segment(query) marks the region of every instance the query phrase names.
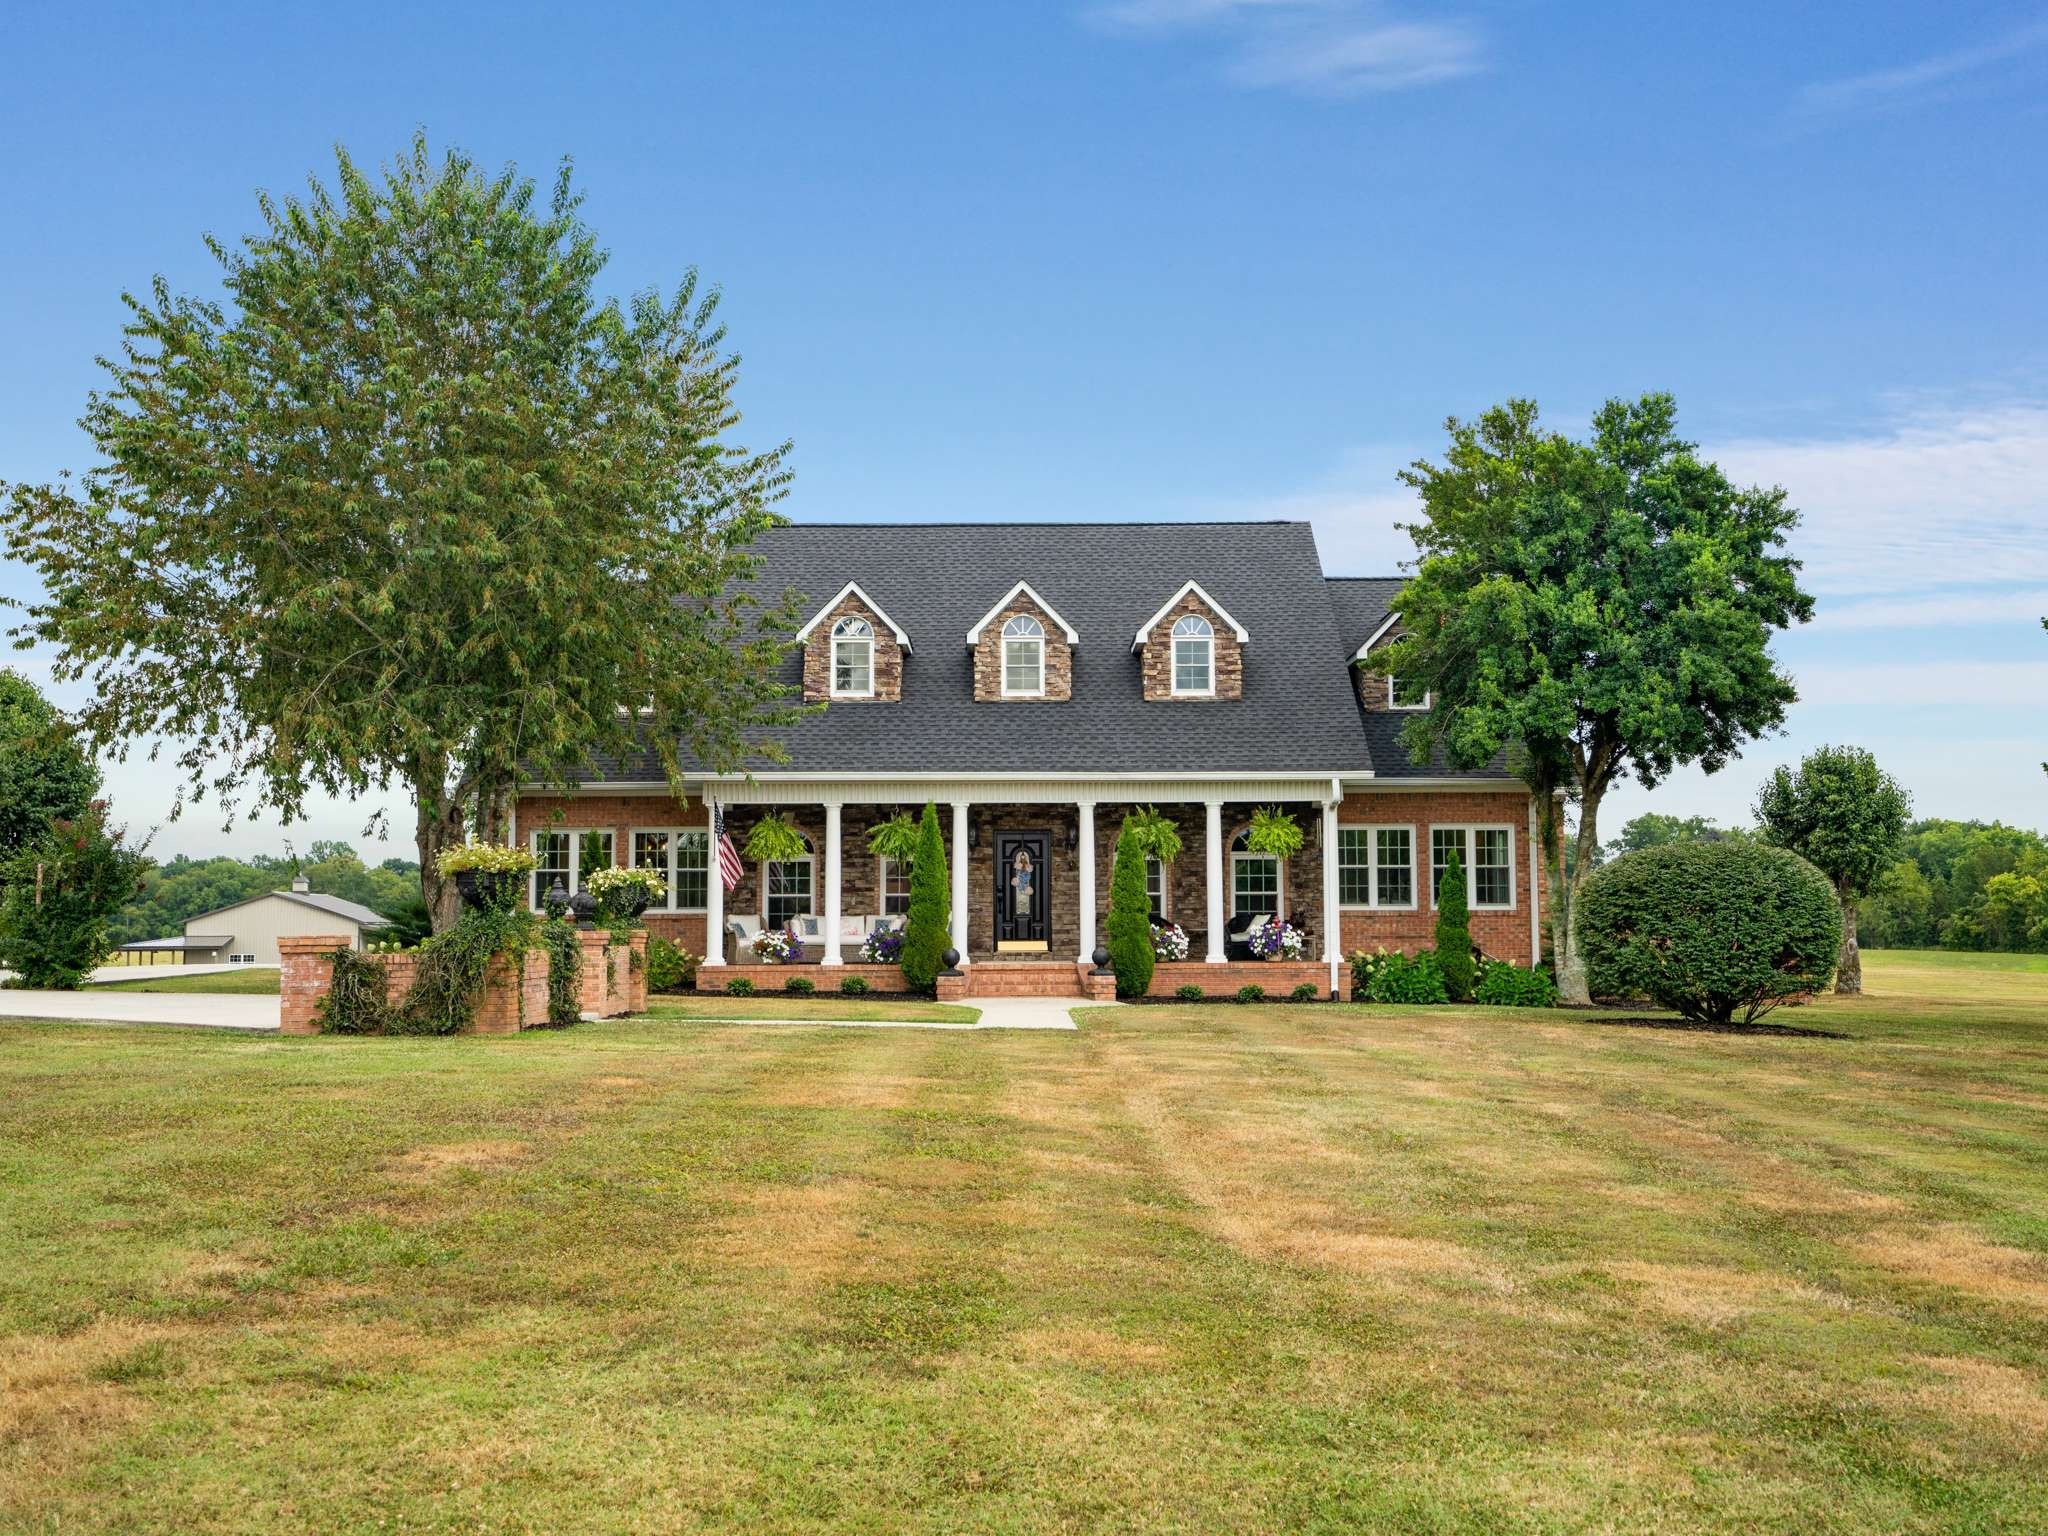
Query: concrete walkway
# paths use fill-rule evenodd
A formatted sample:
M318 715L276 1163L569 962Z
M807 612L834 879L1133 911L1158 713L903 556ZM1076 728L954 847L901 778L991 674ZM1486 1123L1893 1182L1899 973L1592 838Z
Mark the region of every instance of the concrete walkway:
M275 1032L280 1024L280 999L275 996L128 992L90 988L78 991L0 989L0 1018L37 1018L120 1024L166 1024Z
M787 1027L830 1027L895 1029L919 1029L943 1031L1016 1030L1077 1030L1070 1009L1086 1005L1084 998L1024 998L980 998L958 1005L979 1010L979 1017L974 1022L944 1022L913 1020L847 1020L808 1018L739 1018L723 1020L711 1015L695 1015L686 1022Z

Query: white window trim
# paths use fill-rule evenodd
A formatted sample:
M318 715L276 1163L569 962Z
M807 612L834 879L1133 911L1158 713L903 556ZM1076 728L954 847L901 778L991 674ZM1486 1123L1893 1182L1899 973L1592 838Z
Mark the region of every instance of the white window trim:
M581 847L583 839L590 835L603 835L612 838L612 862L616 867L619 854L617 829L613 827L594 827L571 828L557 825L535 829L528 833L528 850L538 855L536 844L538 838L545 835L562 835L567 837L569 861L565 885L571 897L580 889L581 871ZM529 873L529 906L531 910L540 911L540 898L545 892L538 886L540 871L537 865L535 870Z
M1431 707L1433 700L1433 691L1425 690L1420 703L1403 703L1398 701L1397 688L1397 677L1393 674L1387 674L1385 678L1387 686L1386 706L1390 711L1409 712L1427 712Z
M1431 823L1428 829L1430 835L1429 858L1426 865L1431 911L1437 908L1436 875L1434 860L1434 834L1440 831L1461 833L1463 844L1460 855L1466 877L1468 909L1472 911L1496 911L1511 912L1517 910L1519 889L1517 845L1512 824L1497 823ZM1475 834L1480 831L1502 832L1507 837L1509 897L1508 903L1481 903L1476 896Z
M1418 909L1417 892L1419 882L1416 869L1418 844L1416 824L1388 823L1340 823L1338 832L1355 831L1366 833L1368 902L1364 903L1340 903L1340 911L1413 911ZM1382 902L1379 897L1378 875L1382 867L1377 836L1382 830L1402 830L1409 835L1409 864L1411 899L1405 903Z
M792 638L797 643L807 643L810 633L850 596L858 599L872 616L888 629L898 644L907 655L913 650L908 634L888 616L885 611L854 582L848 582L835 596L817 610Z
M1229 628L1240 645L1247 644L1249 639L1248 632L1223 607L1195 581L1190 580L1175 592L1136 632L1132 647L1133 651L1141 649L1150 633L1183 599L1191 594L1198 598L1209 610L1211 614Z
M771 865L802 863L810 867L809 894L810 910L796 915L816 918L821 915L816 909L819 901L817 853L813 851L797 858L759 861L757 865L757 886L760 904L760 914L764 929L768 927L769 887L769 869Z
M1006 633L999 633L1000 698L1043 698L1045 694L1046 670L1046 637L1040 624L1041 633L1035 636L1012 636ZM1028 644L1035 646L1037 657L1037 687L1030 689L1013 689L1010 684L1009 646ZM1012 615L1017 617L1029 615Z
M1160 892L1159 913L1162 921L1171 922L1171 887L1170 868L1164 860L1159 860L1153 855L1146 855L1147 893L1149 898L1150 868L1156 862L1160 869Z
M1234 849L1230 853L1230 877L1228 893L1229 917L1232 921L1239 915L1236 904L1238 890L1235 873L1240 861L1249 860L1271 861L1276 867L1276 911L1273 915L1285 922L1288 916L1288 861L1275 855Z
M1078 634L1057 611L1025 581L1019 581L1001 598L966 632L966 644L970 647L976 646L988 625L1000 616L1020 595L1029 598L1048 619L1059 628L1070 647L1079 644Z
M1168 665L1171 697L1215 697L1216 687L1216 644L1212 625L1209 632L1203 635L1183 636L1174 631L1169 632ZM1207 685L1196 689L1183 689L1179 684L1178 650L1182 644L1196 641L1201 642L1205 654L1204 669Z
M708 878L716 878L715 861L710 854L708 826L636 826L629 830L629 845L643 835L666 835L669 839L666 870L670 900L667 905L653 906L647 910L669 913L702 914L708 909L704 906L685 907L675 904L680 868L681 839L687 835L694 835L705 840Z
M874 915L885 916L890 915L887 906L889 874L891 864L903 863L907 880L910 861L893 860L886 856L876 855L876 893L877 911Z
M837 626L859 616L847 615L836 621L829 639L829 653L828 696L834 698L873 698L875 694L876 650L873 626L861 620L869 632L863 635L840 636ZM867 654L866 668L868 685L865 689L841 689L838 684L838 652L842 645L864 647Z

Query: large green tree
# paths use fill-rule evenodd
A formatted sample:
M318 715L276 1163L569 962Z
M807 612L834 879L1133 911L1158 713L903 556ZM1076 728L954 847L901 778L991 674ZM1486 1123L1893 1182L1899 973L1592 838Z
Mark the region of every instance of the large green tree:
M1677 435L1674 400L1656 394L1604 405L1583 442L1542 427L1535 403L1514 399L1468 423L1452 418L1444 463L1418 462L1402 476L1421 498L1422 520L1407 526L1418 550L1417 570L1398 600L1406 637L1373 657L1373 665L1435 692L1436 706L1406 723L1403 737L1420 762L1439 749L1459 768L1477 768L1505 753L1536 796L1543 847L1552 948L1565 1001L1589 1000L1577 929L1578 894L1599 844L1598 817L1606 791L1626 772L1650 788L1684 762L1718 770L1748 741L1781 725L1796 691L1769 651L1773 633L1813 612L1784 541L1798 520L1782 490L1741 489ZM1579 810L1573 858L1562 859L1567 801Z
M52 818L75 819L83 815L98 790L100 779L96 766L74 740L68 723L28 680L12 669L0 669L0 861L46 833Z
M582 221L566 162L547 198L512 169L488 174L459 152L436 159L423 138L375 177L342 152L332 187L314 180L303 198L259 197L260 228L237 245L207 241L223 272L225 300L175 295L161 278L130 306L124 343L82 418L99 459L79 480L10 488L0 523L46 589L15 633L55 647L57 676L91 685L79 724L102 750L158 737L174 740L188 795L295 819L312 791L354 797L399 784L413 793L424 899L445 926L456 903L434 860L470 826L494 836L514 785L579 778L594 755L651 749L676 783L680 743L717 768L742 759L749 727L782 718L776 674L786 611L762 612L746 594L750 543L787 484L786 447L753 454L731 444L737 363L692 272L668 295L603 298L596 287L607 257Z
M94 800L76 818L48 818L42 830L0 863L0 967L14 971L29 988L79 988L112 951L109 918L138 891L150 864L143 847L128 847L124 830L108 825L106 802Z
M1836 991L1853 994L1862 991L1857 928L1858 905L1900 857L1910 820L1910 799L1903 789L1879 768L1872 754L1863 748L1824 746L1807 755L1795 772L1781 765L1764 781L1755 808L1763 840L1800 854L1830 879L1842 908L1843 932L1836 974Z

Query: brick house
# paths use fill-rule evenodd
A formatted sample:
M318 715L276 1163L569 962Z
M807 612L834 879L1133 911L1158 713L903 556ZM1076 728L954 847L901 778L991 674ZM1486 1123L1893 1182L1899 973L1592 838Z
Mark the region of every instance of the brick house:
M706 970L750 959L719 937L734 914L777 926L800 916L822 919L812 961L831 968L854 960L867 921L907 906L908 872L870 854L866 834L881 819L935 801L948 831L954 948L988 976L1036 963L1072 968L1094 951L1107 905L1114 840L1127 810L1153 805L1175 821L1185 847L1171 867L1147 869L1155 912L1189 931L1193 966L1231 966L1231 938L1263 914L1306 928L1319 974L1336 986L1341 957L1358 948L1419 949L1433 942L1435 878L1455 848L1465 868L1475 941L1489 954L1527 964L1541 950L1532 807L1525 786L1499 766L1471 773L1412 762L1397 740L1402 724L1429 701L1362 666L1397 634L1398 578L1326 578L1306 523L786 525L761 537L761 595L800 594L804 621L784 679L819 709L777 735L789 759L726 777L690 771L678 801L653 755L599 763L572 793L531 789L518 799L514 833L538 854L535 898L557 877L573 890L597 867L618 862L660 870L668 897L647 915L649 928L706 956ZM717 801L737 847L762 813L783 813L809 842L804 858L747 867L732 891L715 878L707 803ZM1252 810L1273 804L1291 810L1307 836L1300 854L1280 861L1244 847Z

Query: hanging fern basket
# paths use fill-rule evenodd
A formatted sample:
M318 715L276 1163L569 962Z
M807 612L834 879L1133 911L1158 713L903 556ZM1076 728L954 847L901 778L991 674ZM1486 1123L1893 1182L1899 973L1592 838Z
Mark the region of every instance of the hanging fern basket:
M777 813L763 817L750 832L745 849L746 858L759 863L800 859L809 853L809 846L803 835L785 818Z

